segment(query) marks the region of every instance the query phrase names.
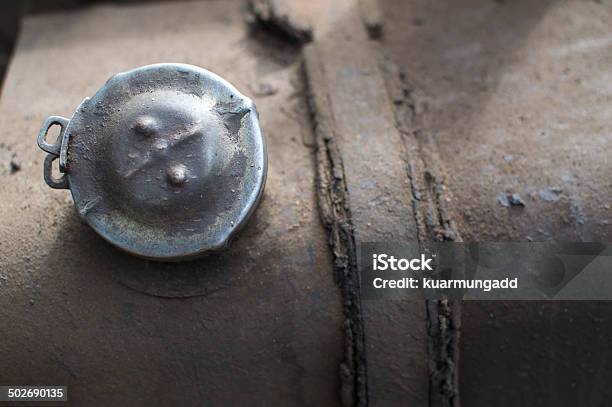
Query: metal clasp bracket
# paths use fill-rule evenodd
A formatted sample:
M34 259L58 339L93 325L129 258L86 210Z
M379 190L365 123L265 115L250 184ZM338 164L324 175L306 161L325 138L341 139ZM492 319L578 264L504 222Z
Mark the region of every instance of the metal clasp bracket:
M59 178L55 178L52 174L52 167L53 163L56 159L60 159L59 168L62 173L66 173L67 149L67 144L66 129L70 120L60 116L50 116L44 122L38 135L38 146L48 153L43 165L43 173L45 182L52 188L59 189L69 189L68 180L65 174ZM53 144L47 142L46 137L48 132L53 125L59 125L61 129L59 135Z

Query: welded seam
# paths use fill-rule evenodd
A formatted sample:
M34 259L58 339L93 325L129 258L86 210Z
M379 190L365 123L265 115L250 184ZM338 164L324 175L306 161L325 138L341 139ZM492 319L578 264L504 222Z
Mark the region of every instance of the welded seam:
M340 289L343 305L344 356L340 366L341 394L342 406L367 406L367 371L365 349L364 327L361 308L360 283L357 267L357 256L344 170L341 154L335 140L334 123L327 85L322 70L322 66L315 44L306 47L304 51L304 70L308 93L309 104L316 141L317 152L316 159L317 175L316 179L318 202L321 220L329 233L329 242L334 258L335 280Z
M417 118L420 111L420 102L417 90L407 80L405 75L389 59L383 59L382 67L388 92L394 104L395 124L404 141L406 166L412 194L412 203L418 241L422 246L432 241L461 241L461 237L447 207L449 200L448 191L444 184L444 168L436 152L436 146L429 134L418 127ZM459 380L458 371L460 324L460 303L443 299L426 301L428 325L429 381L429 406L434 407L459 407Z

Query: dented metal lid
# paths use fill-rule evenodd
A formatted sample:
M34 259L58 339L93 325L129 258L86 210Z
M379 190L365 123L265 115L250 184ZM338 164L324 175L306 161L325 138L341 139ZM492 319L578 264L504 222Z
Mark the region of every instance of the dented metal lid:
M55 116L48 118L41 129L38 139L39 146L49 154L44 165L45 181L53 188L70 188L79 215L105 239L122 249L142 257L161 260L180 260L195 257L208 251L224 248L253 212L263 192L267 169L267 157L265 144L253 102L220 77L199 67L181 64L155 64L114 75L92 98L84 100L70 120ZM50 127L56 124L62 128L57 141L52 145L45 140ZM62 178L55 178L51 172L52 162L58 158Z

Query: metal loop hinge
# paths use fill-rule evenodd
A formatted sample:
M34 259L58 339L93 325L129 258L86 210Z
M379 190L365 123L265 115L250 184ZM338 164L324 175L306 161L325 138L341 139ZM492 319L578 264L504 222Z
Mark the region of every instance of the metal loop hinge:
M45 182L52 188L59 189L69 189L68 179L65 174L66 170L66 150L67 144L66 129L70 120L60 116L49 116L46 120L40 130L37 141L40 148L48 153L43 165L43 173ZM61 129L59 135L54 143L49 143L46 138L50 128L55 125L59 125ZM61 173L65 173L61 177L57 178L53 176L52 171L53 161L60 159L59 168ZM62 155L64 159L61 159Z

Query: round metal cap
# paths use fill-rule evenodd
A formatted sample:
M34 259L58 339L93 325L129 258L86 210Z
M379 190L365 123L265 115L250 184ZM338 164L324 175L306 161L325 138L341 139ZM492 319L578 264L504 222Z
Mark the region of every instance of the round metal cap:
M253 102L220 77L199 67L181 64L155 64L115 75L91 98L84 101L62 131L58 157L76 206L83 219L109 242L133 254L150 259L179 260L195 257L207 251L224 248L253 212L263 192L267 169L266 147Z

